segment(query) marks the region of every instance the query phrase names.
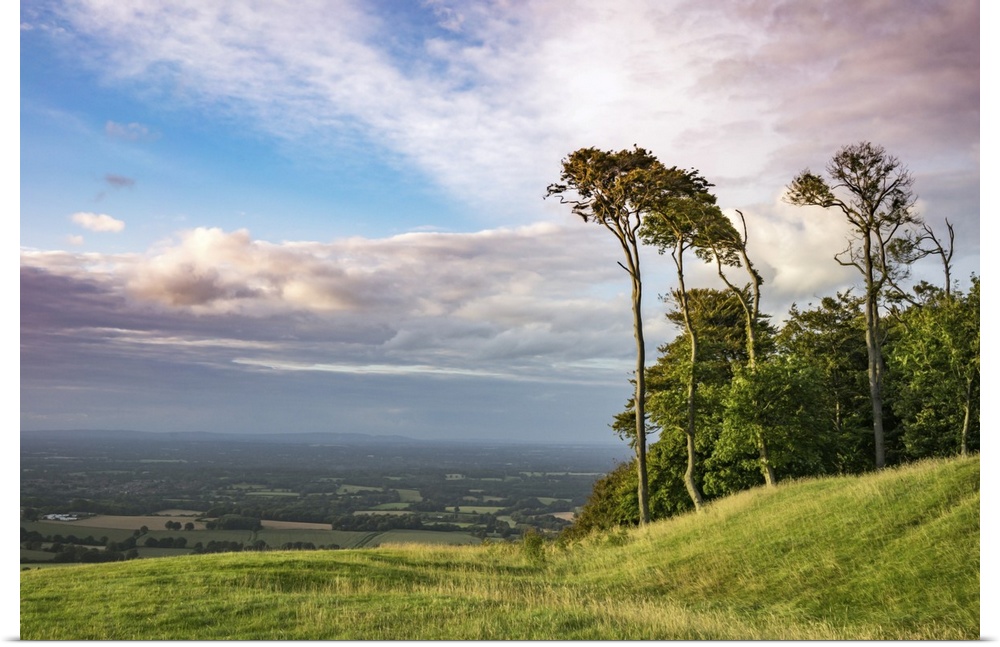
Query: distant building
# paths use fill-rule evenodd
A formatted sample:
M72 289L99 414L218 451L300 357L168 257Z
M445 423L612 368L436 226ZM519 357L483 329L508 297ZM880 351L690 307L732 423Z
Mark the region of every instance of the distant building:
M446 474L445 477L446 480L463 480L465 479L465 475L463 474Z
M76 521L80 518L73 514L47 514L43 516L43 520L60 521Z

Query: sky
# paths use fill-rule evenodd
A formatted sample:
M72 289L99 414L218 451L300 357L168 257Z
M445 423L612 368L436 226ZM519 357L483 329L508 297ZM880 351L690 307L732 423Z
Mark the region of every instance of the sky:
M803 168L821 172L840 146L870 140L900 159L913 175L919 215L940 235L946 219L955 225L955 276L964 287L980 268L980 10L978 1L791 0L398 2L393 0L264 2L22 0L20 7L20 429L128 429L145 431L340 432L405 435L416 438L574 443L617 443L609 424L629 399L635 354L627 278L617 240L545 195L567 155L583 146L619 151L639 144L669 166L698 169L709 181L726 215L746 214L751 257L764 277L763 310L779 322L789 309L859 284L859 275L832 258L847 245L848 226L833 213L783 203L785 186ZM676 335L657 296L674 288L670 260L644 248L644 319L649 357ZM941 266L928 259L914 267L914 278L941 283ZM722 288L709 267L693 267L689 285Z

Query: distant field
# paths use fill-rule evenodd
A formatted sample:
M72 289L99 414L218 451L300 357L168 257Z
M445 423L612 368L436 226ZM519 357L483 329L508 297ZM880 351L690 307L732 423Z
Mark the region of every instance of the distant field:
M406 502L395 502L393 503L387 503L378 505L374 509L379 511L394 510L406 510L410 504Z
M989 639L991 628L981 628L980 527L980 460L976 457L923 462L859 476L809 479L749 490L710 503L705 509L635 528L599 533L570 544L490 542L487 546L399 546L368 550L247 552L46 568L24 568L20 574L20 632L14 639L43 641L260 640L539 641L543 640L632 641L959 641ZM364 546L440 541L478 543L475 537L402 530L370 535Z
M147 537L159 540L168 537L186 537L189 547L200 541L203 545L211 541L222 541L229 542L250 543L256 538L253 530L208 530L182 531L166 530L162 528L152 529L140 538L138 543L141 546Z
M330 530L327 525L325 530L307 530L303 529L293 530L269 529L256 532L256 538L264 540L271 548L279 548L286 543L301 542L308 542L317 546L327 546L333 544L345 548L352 548L361 546L376 533L357 531L340 531Z
M96 515L96 516L68 522L51 522L60 526L68 528L75 528L77 530L61 531L60 535L69 533L78 534L80 529L87 528L97 528L114 529L137 530L144 526L150 529L162 529L167 521L178 521L172 517L160 516L129 516L107 515ZM204 523L192 520L196 527L204 528Z
M43 561L49 561L55 558L55 553L37 550L20 549L20 557L22 560Z
M330 530L330 524L326 523L299 522L287 521L262 520L261 524L264 529L280 529L319 530Z
M459 506L459 510L461 513L480 514L492 514L498 512L503 507L495 506L467 505L468 506Z
M194 517L201 516L203 513L199 511L178 509L170 509L166 510L162 510L155 513L155 515L172 517L176 516L183 517Z
M364 486L344 484L339 487L337 491L338 494L352 494L364 491L381 491L383 488L371 486Z
M442 532L419 530L391 530L380 534L364 546L371 547L392 544L402 544L406 543L427 544L462 545L475 545L483 542L478 538L461 532Z
M399 495L402 502L419 502L423 501L423 498L418 490L408 489L396 489L396 491Z
M133 530L126 528L114 528L77 525L72 522L30 522L22 521L20 525L28 531L35 531L47 536L59 534L64 536L73 535L84 537L91 535L98 538L104 535L114 541L120 541L132 536ZM139 528L142 524L138 524L135 529ZM162 518L160 527L162 528Z
M185 548L181 549L175 548L143 547L136 548L139 558L148 558L171 557L192 554L194 550Z

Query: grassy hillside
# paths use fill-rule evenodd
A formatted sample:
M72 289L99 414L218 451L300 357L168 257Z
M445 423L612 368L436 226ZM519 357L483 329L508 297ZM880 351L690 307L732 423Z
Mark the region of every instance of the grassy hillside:
M923 462L862 477L812 480L750 491L713 504L704 512L595 538L570 547L495 544L463 547L405 546L340 551L219 554L25 571L21 577L21 639L930 639L975 639L979 637L979 458Z

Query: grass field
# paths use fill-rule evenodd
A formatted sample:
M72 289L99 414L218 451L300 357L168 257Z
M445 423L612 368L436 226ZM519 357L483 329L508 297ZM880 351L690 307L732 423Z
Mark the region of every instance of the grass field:
M343 484L338 487L337 492L338 495L347 494L354 494L365 491L382 491L380 487Z
M466 505L458 507L461 513L474 514L492 514L502 509L502 507L496 506L474 505Z
M918 463L861 477L810 480L746 492L711 504L703 512L654 523L645 528L608 532L569 546L495 543L482 546L384 546L376 549L221 554L32 570L21 572L21 640L269 639L352 640L970 640L980 638L979 517L979 458Z
M399 494L401 501L406 503L419 502L423 501L423 498L418 490L408 489L396 489L396 492Z
M390 503L386 503L375 506L374 510L378 511L389 510L397 511L401 510L405 510L409 508L410 503L404 502L394 502Z
M353 548L365 545L372 535L377 533L358 531L337 531L328 529L324 530L276 529L265 529L257 532L254 538L263 539L270 547L280 547L286 543L297 542L310 542L317 546L323 546L336 545L342 548Z
M90 529L97 528L104 529L137 530L144 526L150 529L163 529L166 522L173 521L182 523L193 522L199 527L204 528L204 523L195 521L191 518L158 515L138 516L97 515L69 522L48 522L64 528L72 528L72 530L58 531L62 534L74 534L79 535L86 528L86 534L91 534Z
M114 541L122 541L133 536L133 531L148 523L148 531L139 538L138 545L140 557L161 556L191 553L194 545L199 542L206 546L209 542L235 542L249 545L258 540L263 540L270 548L279 548L287 543L308 542L317 547L334 545L343 548L355 548L399 541L400 533L410 533L406 541L433 544L465 545L480 542L477 538L463 532L415 531L392 531L384 532L331 530L330 524L263 520L261 530L206 530L204 522L195 522L197 530L187 531L166 530L162 525L172 518L159 516L133 517L97 516L87 520L87 525L76 522L22 522L21 526L29 531L35 530L47 536L58 534L65 536L72 535L83 538L89 535L98 538L106 536ZM168 549L164 552L144 547L144 541L148 538L158 539L184 537L187 541L186 549ZM55 554L42 551L32 551L21 549L21 557L30 560L52 560ZM408 514L404 511L381 510L355 513L360 514Z
M262 520L261 522L263 529L298 530L330 530L330 524L326 523L302 522L268 520Z

